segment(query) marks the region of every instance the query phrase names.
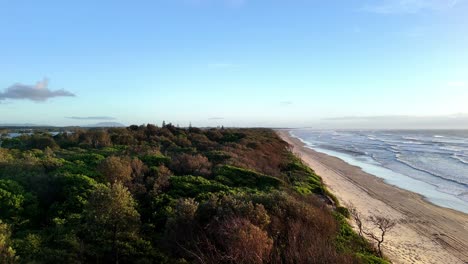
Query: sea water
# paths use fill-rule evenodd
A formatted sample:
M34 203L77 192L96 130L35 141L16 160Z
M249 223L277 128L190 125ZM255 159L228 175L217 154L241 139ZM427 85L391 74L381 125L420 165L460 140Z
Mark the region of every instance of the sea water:
M468 130L422 130L386 131L364 130L356 131L299 129L290 131L291 135L300 139L311 149L339 158L350 164L361 167L364 171L384 179L388 183L396 186L422 195L429 201L437 205L468 213Z

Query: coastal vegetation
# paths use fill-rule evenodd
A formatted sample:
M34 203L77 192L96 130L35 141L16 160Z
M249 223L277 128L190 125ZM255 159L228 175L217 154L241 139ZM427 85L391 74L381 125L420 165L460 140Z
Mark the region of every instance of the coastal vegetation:
M179 128L171 124L163 124L162 128L152 125L66 131L53 135L47 132L26 134L13 138L2 138L0 153L0 263L387 263L363 237L353 231L346 218L351 215L324 186L320 177L291 152L290 146L269 129Z

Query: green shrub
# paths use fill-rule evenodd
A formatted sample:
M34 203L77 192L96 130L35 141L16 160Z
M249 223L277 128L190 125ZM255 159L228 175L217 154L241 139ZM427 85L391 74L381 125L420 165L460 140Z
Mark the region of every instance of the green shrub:
M338 206L337 208L336 206L336 211L345 217L348 218L350 217L350 213L348 209L346 207Z
M373 263L382 264L387 262L376 257L375 252L368 242L356 234L347 222L348 212L329 191L315 172L290 152L288 145L269 129L186 129L167 124L160 128L154 125L134 126L128 129L78 129L71 133L63 133L51 139L45 134L3 140L3 144L11 149L0 149L0 217L12 227L12 249L16 250L20 263L101 263L116 262L115 253L120 255L119 262L152 263L282 263L286 261L293 263ZM330 199L335 202L336 210L326 205ZM105 167L104 160L114 160ZM107 180L115 184L102 185ZM111 230L121 230L112 235ZM118 185L116 191L108 192Z
M230 190L229 187L218 182L212 180L208 180L202 177L198 176L173 176L169 179L171 186L169 192L173 197L197 197L197 195L207 193L226 192Z
M168 157L161 154L157 155L147 155L140 158L148 167L156 167L162 165L168 165L171 159Z
M389 264L389 262L372 254L368 253L357 253L356 256L363 262L361 263L372 264Z
M278 188L284 184L282 181L276 178L269 176L250 170L227 165L226 165L216 169L218 170L214 173L218 176L215 179L227 185L237 187L248 187L252 188L263 189Z
M66 157L66 160L73 161L81 161L85 163L86 165L91 166L96 166L101 163L101 161L105 159L106 158L102 155L95 153L82 153L84 154L79 154L73 155Z

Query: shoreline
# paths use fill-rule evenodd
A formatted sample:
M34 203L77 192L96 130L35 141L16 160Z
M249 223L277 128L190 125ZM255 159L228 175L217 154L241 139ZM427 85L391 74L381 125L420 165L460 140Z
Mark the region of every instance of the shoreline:
M452 209L440 207L429 202L421 195L401 189L392 185L385 183L383 179L365 172L361 168L351 165L340 159L323 153L318 152L306 147L302 141L291 136L288 130L277 130L278 135L292 146L293 151L322 178L325 184L344 206L352 203L361 214L366 218L371 215L381 215L401 222L387 234L383 248L386 255L395 263L468 263L468 215Z
M367 173L377 177L383 179L385 183L407 191L421 195L422 198L428 202L434 205L445 208L449 208L463 213L468 214L468 202L462 200L455 195L439 191L436 186L424 181L410 177L382 166L371 164L356 160L352 156L331 150L320 148L310 147L307 142L290 132L291 136L300 140L308 148L320 153L338 158L353 166L359 167L362 170Z

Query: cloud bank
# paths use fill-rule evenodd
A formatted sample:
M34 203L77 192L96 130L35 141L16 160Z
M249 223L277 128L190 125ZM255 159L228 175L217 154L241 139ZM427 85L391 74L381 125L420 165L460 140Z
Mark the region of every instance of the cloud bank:
M72 93L63 89L53 91L48 88L48 81L49 80L45 79L36 83L36 85L27 85L18 83L11 86L7 88L4 92L0 92L0 100L12 99L13 100L21 100L21 99L34 101L38 102L42 102L46 101L51 98L56 97L72 97L76 96Z
M330 118L322 119L320 126L328 128L359 129L468 129L468 114L461 113L459 114L441 116L406 116L402 115L398 116L354 116Z

